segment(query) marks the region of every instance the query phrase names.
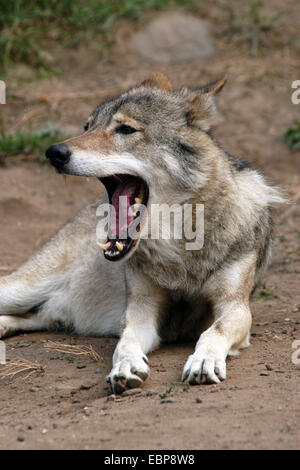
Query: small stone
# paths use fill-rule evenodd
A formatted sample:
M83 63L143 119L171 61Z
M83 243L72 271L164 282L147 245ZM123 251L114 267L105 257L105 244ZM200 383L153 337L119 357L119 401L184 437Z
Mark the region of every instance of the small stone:
M170 398L166 398L168 399L164 399L160 400L160 403L164 404L167 403L173 403L176 401Z
M272 371L273 369L271 365L267 364L265 366L268 371Z
M125 396L131 396L143 393L141 389L130 389L123 392L122 396L124 397Z
M15 347L22 348L31 346L34 343L30 342L17 342L16 344L15 342Z
M83 365L80 364L75 367L78 369L82 369L86 368L86 365L81 364Z
M85 383L80 385L80 390L89 390L94 384L89 383Z
M84 407L83 411L86 416L90 416L91 412L91 411L88 407Z
M197 396L195 400L197 404L198 403L202 403L204 401L200 398L198 397Z
M20 435L17 437L17 441L22 442L26 439L25 438L24 435Z
M112 394L107 397L107 401L115 401L116 399L116 395L114 394Z
M149 390L144 393L146 397L147 396L153 396L158 394L159 393L151 390Z

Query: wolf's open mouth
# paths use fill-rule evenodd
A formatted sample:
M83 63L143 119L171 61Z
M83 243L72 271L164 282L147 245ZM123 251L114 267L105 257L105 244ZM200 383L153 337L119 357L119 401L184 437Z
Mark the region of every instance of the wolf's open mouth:
M137 242L138 237L133 237L133 234L139 232L141 219L149 198L149 189L147 184L142 178L125 174L120 174L111 176L99 178L105 187L109 197L109 201L114 210L114 217L111 213L110 220L107 243L98 245L103 249L105 258L111 261L117 261L123 257L134 247Z

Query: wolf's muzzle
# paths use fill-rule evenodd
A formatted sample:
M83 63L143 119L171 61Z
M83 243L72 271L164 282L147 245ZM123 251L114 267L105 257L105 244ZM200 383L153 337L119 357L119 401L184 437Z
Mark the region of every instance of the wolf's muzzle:
M67 145L63 144L54 144L49 147L46 151L45 155L49 160L52 165L59 171L63 170L64 165L68 163L70 159L71 153L71 152Z

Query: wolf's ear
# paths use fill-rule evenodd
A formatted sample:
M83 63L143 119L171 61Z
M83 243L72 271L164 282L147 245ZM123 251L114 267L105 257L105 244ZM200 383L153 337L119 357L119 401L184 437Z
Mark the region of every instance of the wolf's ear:
M172 91L172 86L170 81L167 76L159 72L158 73L154 73L141 83L142 86L158 88L164 90L168 91Z
M217 96L221 91L225 85L228 79L227 75L224 75L223 77L219 79L209 83L201 87L200 88L200 92L212 96Z
M214 117L216 113L216 97L222 89L227 81L227 76L225 76L220 79L203 86L199 89L193 92L188 95L188 104L187 123L191 126L200 128L205 131L209 131Z

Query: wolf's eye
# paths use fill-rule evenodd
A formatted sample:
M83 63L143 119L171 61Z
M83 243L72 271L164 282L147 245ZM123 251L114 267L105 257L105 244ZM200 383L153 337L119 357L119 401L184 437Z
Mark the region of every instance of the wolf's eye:
M115 129L115 133L126 134L124 135L131 134L138 131L138 130L128 125L123 124L119 126Z

